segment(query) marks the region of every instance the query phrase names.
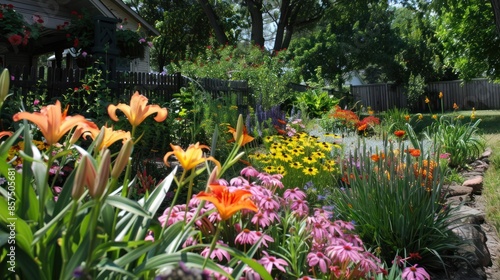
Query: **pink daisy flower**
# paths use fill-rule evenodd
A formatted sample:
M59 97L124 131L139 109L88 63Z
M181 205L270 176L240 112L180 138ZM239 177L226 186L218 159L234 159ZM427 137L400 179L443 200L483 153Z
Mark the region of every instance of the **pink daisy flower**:
M265 255L258 261L270 274L273 268L274 267L275 267L279 270L286 273L284 266L288 266L288 264L285 260L277 258L273 256L268 255L268 254L265 250L261 253Z
M424 268L418 267L417 268L417 264L413 265L415 266L407 267L403 270L402 277L403 280L427 280L431 279L429 274L428 274Z
M245 228L245 229L238 234L235 239L235 243L238 244L243 245L247 244L251 245L255 244L258 239L258 238L255 233L256 232Z
M340 263L348 262L352 262L356 263L360 261L363 257L361 253L364 249L360 247L355 246L351 243L346 243L343 245L335 245L327 247L327 255L333 260Z
M262 245L265 245L263 246L268 247L267 241L268 242L274 242L274 240L271 236L261 233L263 232L257 231L256 230L255 234L257 238L257 241L261 239L262 237Z
M331 263L331 261L327 256L320 252L310 252L307 256L307 260L310 267L318 266L320 270L322 273L326 273Z
M305 200L306 198L306 194L298 188L293 188L295 189L288 189L284 192L283 197L284 199L289 200Z
M210 259L215 260L213 259L217 258L219 262L222 262L224 258L228 261L230 261L231 258L229 254L226 250L219 248L214 248L210 255ZM207 257L210 251L210 249L211 248L207 247L200 253L201 256L206 257ZM218 244L226 246L222 241L217 241L217 245Z
M268 217L269 216L265 215L260 211L256 213L251 220L251 221L254 225L258 225L264 228L270 225L271 221Z
M243 168L240 173L242 176L251 177L256 177L261 173L254 168L255 167L249 166L244 168Z

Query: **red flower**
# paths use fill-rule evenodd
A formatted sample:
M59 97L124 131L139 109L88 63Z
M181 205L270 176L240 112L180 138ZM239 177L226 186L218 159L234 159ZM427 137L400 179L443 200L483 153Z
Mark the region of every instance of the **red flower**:
M13 9L14 7L12 4L8 4L7 7L9 9Z
M21 44L23 40L23 37L17 34L15 34L11 35L8 39L9 43L10 43L14 46L17 46Z
M405 135L405 131L403 130L396 130L394 133L395 136L399 138L401 138Z
M79 44L79 39L77 38L75 38L73 42L73 46L76 48Z
M3 13L0 12L0 20L4 18Z

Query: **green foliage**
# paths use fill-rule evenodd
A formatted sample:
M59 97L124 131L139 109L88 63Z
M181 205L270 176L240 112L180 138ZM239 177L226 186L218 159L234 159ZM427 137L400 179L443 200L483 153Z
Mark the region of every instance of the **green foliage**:
M286 50L273 55L261 48L254 46L239 47L227 46L219 48L208 46L204 54L199 55L194 61L187 60L179 62L179 65L170 64L169 68L169 72L180 72L189 77L196 78L210 78L236 80L247 80L249 86L253 91L253 97L256 101L267 109L293 99L293 97L287 85L292 81L294 76L293 72L285 61Z
M485 141L479 135L479 125L481 121L480 118L473 123L472 122L463 124L462 123L459 117L451 118L446 116L442 116L436 121L429 126L428 126L424 134L427 139L432 140L443 153L447 153L450 155L449 164L452 167L465 167L467 163L479 157L485 149Z
M445 57L444 63L458 72L461 79L468 80L479 77L487 76L497 80L500 76L498 71L500 62L498 50L500 43L499 37L493 21L494 16L491 4L487 1L483 1L475 0L466 2L446 0L447 1L438 1L434 6L434 10L437 14L436 18L437 24L436 37L443 45Z
M315 118L320 117L328 112L341 101L329 95L328 91L320 89L311 89L304 92L299 93L296 98L295 105L301 109L301 111L307 114L309 118Z
M410 109L415 109L419 107L420 103L425 92L426 84L424 78L419 74L415 76L411 72L409 78L408 83L405 89L406 91L405 93L407 97L407 103Z
M442 181L438 160L424 156L424 152L419 156L407 154L405 145L397 146L386 146L383 151L368 150L365 145L361 145L345 162L343 171L345 184L343 188L336 189L334 194L330 197L337 210L338 214L345 220L353 220L361 237L367 245L378 250L386 263L390 263L398 252L406 252L417 253L423 258L417 263L428 268L443 268L443 258L452 255L460 241L453 232L454 212L457 208L450 208L445 206L441 190Z
M377 129L379 133L377 134L382 135L392 135L395 131L400 130L406 130L406 124L410 122L411 118L409 112L407 108L399 109L401 108L393 108L388 110L383 113L383 118L381 126Z

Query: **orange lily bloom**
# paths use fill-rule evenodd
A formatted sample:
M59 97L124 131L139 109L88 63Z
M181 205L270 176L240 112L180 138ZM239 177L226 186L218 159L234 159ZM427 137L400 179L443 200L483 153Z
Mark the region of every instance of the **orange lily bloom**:
M147 117L155 113L157 113L156 117L154 117L155 121L160 122L164 121L166 118L168 113L166 108L161 108L157 105L147 105L148 99L144 96L140 94L136 91L131 98L130 105L128 105L121 103L117 105L108 105L108 113L111 119L118 122L118 118L116 114L116 110L119 109L124 113L132 126L135 127L142 123L145 119Z
M408 151L410 154L411 155L415 157L419 157L421 154L420 150L418 149L408 149Z
M372 154L374 155L371 155L371 160L375 162L378 162L380 160L380 156L376 154Z
M230 192L226 186L222 186L217 184L210 184L209 187L211 191L208 193L201 191L196 197L197 199L209 201L215 205L222 220L226 220L233 216L237 212L244 209L250 210L258 213L258 209L254 202L249 199L253 194L249 191L240 189Z
M403 130L396 130L394 133L395 136L399 138L401 138L405 135L405 131Z
M0 138L2 138L6 136L7 136L9 137L13 135L13 132L9 131L4 131L0 132Z
M427 105L430 101L428 97L425 98L425 102Z
M171 155L175 155L175 156L185 171L195 168L198 165L208 160L212 161L220 168L220 163L212 157L204 157L202 149L204 148L208 149L209 147L205 145L200 145L198 141L195 145L191 144L185 151L179 146L171 144L172 151L165 154L164 159L164 163L169 167L168 159Z
M439 92L439 98L442 99L443 97L443 93L441 92Z
M363 131L367 129L368 127L368 126L366 123L364 124L359 125L357 129L359 130L357 131Z
M98 136L102 129L103 131L103 136L97 148L98 150L102 150L103 148L107 148L117 141L121 139L123 143L132 137L129 131L117 130L113 130L113 127L111 127L103 126L101 130L96 129L92 129L85 133L84 132L84 136L90 135L90 137L94 140L99 137Z
M17 122L22 119L25 119L34 123L40 130L45 138L46 142L51 145L56 143L70 130L81 123L86 121L84 116L79 115L71 116L67 116L68 106L62 113L60 101L56 101L55 105L49 105L41 108L40 112L29 113L27 112L21 112L17 113L13 116L13 120Z
M241 145L242 146L243 146L250 142L254 140L254 137L250 136L248 133L246 126L243 126L243 136L242 134L243 139ZM236 129L235 129L230 126L228 128L228 132L233 134L233 140L229 140L231 141L229 142L236 141L237 133Z

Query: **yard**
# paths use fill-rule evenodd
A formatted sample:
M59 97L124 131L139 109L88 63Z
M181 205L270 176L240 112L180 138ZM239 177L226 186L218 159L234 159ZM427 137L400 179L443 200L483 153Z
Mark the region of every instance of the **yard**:
M3 122L12 124L12 132L4 131L0 147L2 182L2 215L4 280L16 275L22 279L116 278L172 279L181 273L221 279L236 279L241 276L268 279L284 277L288 279L424 279L453 269L454 251L464 242L451 231L450 222L455 216L454 210L445 206L442 191L443 182L458 178L457 171L467 169L469 161L479 157L487 144L497 151L499 113L492 111L456 111L439 114L410 113L405 109L394 109L381 113L364 110L358 112L332 105L331 110L312 119L294 109L287 113L275 108L264 109L265 116L243 119L229 99L212 99L205 92L185 92L167 107L151 104L145 96L135 93L129 100L110 104L91 120L78 114L68 114L59 102L49 103L33 100L25 112L14 112ZM496 192L498 156L494 153L487 176L488 221L498 227L500 222L497 206L500 195ZM9 88L0 87L4 110L12 110L13 96L5 98ZM178 140L190 140L190 146L177 145ZM315 108L302 107L311 114ZM358 139L346 144L347 138Z

